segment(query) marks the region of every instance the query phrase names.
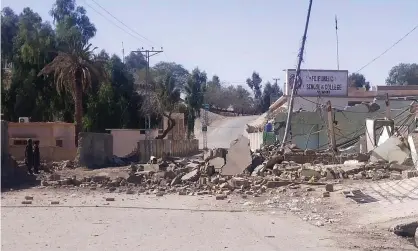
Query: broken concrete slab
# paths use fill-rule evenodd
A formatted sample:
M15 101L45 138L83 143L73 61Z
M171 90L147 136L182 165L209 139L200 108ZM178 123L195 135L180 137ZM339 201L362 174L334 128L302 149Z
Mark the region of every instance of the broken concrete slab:
M198 169L194 169L196 170L191 171L185 175L180 179L183 181L189 181L193 182L198 180L200 176L200 170Z
M374 162L378 162L380 160L384 160L390 163L394 163L403 164L407 161L411 153L405 141L395 136L392 136L382 144L371 151L370 161Z
M250 143L249 139L241 135L238 139L232 142L230 147L226 156L226 163L222 169L222 175L234 175L243 173L252 162L251 152L250 147Z
M411 132L408 137L408 141L411 153L412 160L416 169L418 170L418 132Z
M398 224L394 226L392 226L389 230L399 236L406 237L414 237L417 229L418 227L418 221L414 221L409 223Z
M222 168L225 164L225 160L224 159L220 157L217 157L212 159L208 161L209 165L214 166L215 170L218 171L222 169Z
M240 187L246 188L250 187L250 183L247 179L239 177L233 177L233 178L229 180L229 184L234 188L242 188Z
M292 183L291 181L269 181L266 183L266 187L269 188L275 188L279 187L286 186Z

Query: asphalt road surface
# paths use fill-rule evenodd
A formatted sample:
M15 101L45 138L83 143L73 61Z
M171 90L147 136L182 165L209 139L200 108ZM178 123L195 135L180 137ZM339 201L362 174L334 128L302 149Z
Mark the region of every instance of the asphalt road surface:
M161 197L138 195L112 194L116 201L108 203L99 195L64 194L58 196L49 191L42 191L34 196L33 204L27 206L19 204L26 192L35 195L31 191L2 195L2 251L75 250L93 251L100 250L153 250L157 251L190 250L198 251L229 250L234 251L261 250L265 251L274 250L296 250L300 251L309 250L327 251L344 250L337 247L338 241L328 231L311 225L292 215L265 211L228 211L235 205L226 201L216 201L214 197L204 198L189 196L167 196ZM60 200L60 205L52 206L47 203L52 199Z
M236 139L241 135L245 135L246 124L250 123L260 116L239 116L237 117L226 117L222 119L214 121L209 125L207 133L208 143L208 148L213 148L217 147L222 148L229 148L232 141ZM203 148L203 137L201 133L197 131L196 136L199 140L200 148Z

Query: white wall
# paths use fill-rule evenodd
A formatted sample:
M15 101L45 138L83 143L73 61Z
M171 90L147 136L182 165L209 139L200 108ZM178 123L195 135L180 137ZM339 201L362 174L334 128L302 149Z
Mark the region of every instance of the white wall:
M113 136L113 154L119 157L123 157L129 154L138 147L138 141L145 140L146 136L144 132L146 130L130 129L110 129L111 133ZM153 129L155 130L151 130L150 138L155 138L158 134L158 129Z

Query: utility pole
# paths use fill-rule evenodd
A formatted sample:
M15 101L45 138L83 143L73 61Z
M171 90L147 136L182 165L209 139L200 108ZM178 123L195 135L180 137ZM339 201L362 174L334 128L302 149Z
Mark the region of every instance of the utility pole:
M276 86L278 84L278 80L280 80L280 78L273 78L273 81L274 79Z
M339 70L339 47L338 32L338 24L337 17L335 14L335 24L336 40L336 48L337 64L337 70Z
M391 116L390 111L391 111L390 106L389 94L387 92L386 95L385 99L386 111L386 119L389 120L391 119L390 114Z
M147 92L151 89L149 81L149 79L150 73L149 75L150 67L150 57L151 57L158 54L163 52L162 46L160 50L155 50L152 46L151 50L145 49L143 47L138 51L133 51L136 52L140 52L145 58L147 63L146 66L145 87L145 92ZM147 151L151 157L152 153L150 138L151 120L149 114L147 115L146 126L146 141L148 142L147 147Z
M125 63L125 59L124 48L124 44L122 40L122 62Z
M304 33L302 39L302 43L298 57L298 62L294 81L293 86L288 108L288 111L285 130L282 143L282 147L284 147L287 141L287 139L291 125L291 121L293 110L294 99L294 95L297 93L297 89L299 88L301 84L300 71L301 64L303 60L303 56L306 39L309 23L312 4L312 0L309 1L309 5L305 26Z
M332 108L331 101L327 101L326 105L327 109L327 113L328 133L330 148L334 153L337 153L336 140L335 136L334 123L333 112Z

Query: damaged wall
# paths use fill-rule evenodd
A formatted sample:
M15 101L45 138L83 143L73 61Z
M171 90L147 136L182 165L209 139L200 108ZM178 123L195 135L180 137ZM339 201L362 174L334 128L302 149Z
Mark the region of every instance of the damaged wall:
M79 142L77 151L77 155L74 161L80 166L85 166L90 168L94 168L103 167L111 163L113 155L113 137L111 134L99 133L91 133L83 132L79 134Z
M319 110L315 112L303 111L297 112L293 115L292 122L292 142L302 149L324 149L328 147L327 120L327 114L325 110ZM385 106L384 101L377 101L377 103L380 107L380 109L370 113L368 106L362 104L350 107L344 110L334 110L334 115L336 123L335 128L335 134L337 145L359 135L363 135L365 132L365 118L383 118L385 115ZM394 101L391 101L391 117L395 119L395 124L396 124L404 120L407 114L406 112L396 118L395 117L406 109L411 104L411 100L398 100ZM279 139L283 138L285 127L283 125L287 117L287 113L281 113L277 115L275 120L276 124L275 129L282 125L282 127L278 130L279 134L278 137Z

